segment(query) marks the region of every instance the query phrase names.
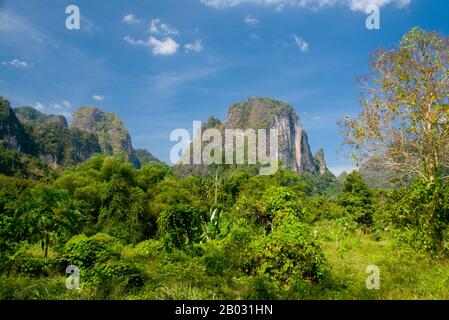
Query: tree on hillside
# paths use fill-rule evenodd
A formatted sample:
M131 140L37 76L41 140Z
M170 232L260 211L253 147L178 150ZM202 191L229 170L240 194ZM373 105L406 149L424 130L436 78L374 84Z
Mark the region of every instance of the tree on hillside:
M393 171L396 177L418 177L428 182L432 182L442 176L444 171L449 167L449 39L438 34L414 28L404 36L398 48L391 50L378 50L371 58L371 74L360 79L362 90L361 100L362 110L357 119L344 119L344 125L346 142L354 148L353 156L359 164L368 163L373 166Z
M31 197L19 211L23 212L22 218L28 227L32 238L40 238L45 257L48 258L48 251L50 243L53 237L58 237L66 235L73 235L80 231L83 221L83 217L80 211L81 203L70 199L68 192L49 186L41 185L34 188L31 193Z

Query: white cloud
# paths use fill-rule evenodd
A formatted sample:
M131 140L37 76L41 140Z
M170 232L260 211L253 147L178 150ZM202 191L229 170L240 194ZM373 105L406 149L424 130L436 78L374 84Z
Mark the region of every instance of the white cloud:
M358 169L354 166L348 165L346 166L332 166L328 168L336 177L340 176L343 172L350 173L355 170L357 170Z
M411 2L411 0L350 0L349 3L350 9L354 11L365 11L368 6L373 5L380 7L393 3L399 8L403 8L408 6Z
M123 17L122 22L128 24L136 24L141 23L141 20L137 18L132 14L128 14Z
M309 44L301 38L296 35L293 36L296 45L298 46L301 52L307 52L309 48Z
M71 103L65 100L62 100L62 101L50 103L45 104L41 102L37 102L31 105L34 108L39 111L43 113L49 114L62 115L68 119L72 119L72 107Z
M141 39L135 40L130 37L130 36L126 36L122 39L126 42L131 45L136 46L149 46L149 45L148 41L140 40Z
M178 30L177 30L166 24L162 23L160 19L156 18L151 20L150 29L150 33L164 35L166 36L171 35L177 35L179 34Z
M151 88L154 94L159 95L171 95L176 92L177 88L187 83L191 83L199 80L203 81L209 77L216 74L222 70L223 70L223 66L218 67L214 67L192 68L176 72L163 72L155 75L147 76L147 87Z
M84 15L81 15L81 30L85 31L91 34L100 33L101 31L99 27L93 22Z
M126 36L122 39L129 44L135 46L151 47L153 55L171 55L175 54L178 50L180 45L174 40L170 37L168 37L163 40L159 40L152 36L147 40L143 40L139 39L137 40L133 39L129 36Z
M37 110L43 112L44 112L45 108L45 107L41 102L37 102L32 106Z
M152 47L152 53L155 55L172 55L176 53L179 47L179 44L171 38L169 37L161 41L153 37L150 37L149 42L149 43Z
M185 51L187 52L191 52L191 51L199 53L200 52L203 50L202 40L198 39L200 40L197 40L193 43L189 43L185 45Z
M28 63L24 61L21 61L17 59L14 59L10 61L5 61L1 62L2 65L7 66L9 65L18 68L24 68L28 67Z
M71 108L71 104L67 101L62 101L62 104L67 108Z
M257 26L259 22L258 20L254 18L249 15L248 14L244 20L245 23L250 26L253 27Z
M338 4L347 6L354 11L365 11L366 7L370 5L376 5L380 7L390 4L395 4L399 8L403 8L407 6L411 3L411 0L200 0L204 5L218 9L233 7L244 4L248 4L268 6L272 6L276 8L276 10L282 10L285 6L294 7L309 8L314 10L326 7L330 7Z
M104 101L105 97L104 95L93 95L92 99L96 100L97 101Z

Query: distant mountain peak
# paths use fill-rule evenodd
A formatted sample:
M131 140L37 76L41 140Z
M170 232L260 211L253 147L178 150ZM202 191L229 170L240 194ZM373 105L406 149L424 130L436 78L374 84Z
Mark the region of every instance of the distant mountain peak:
M9 149L15 149L25 154L37 155L45 162L49 164L66 166L84 162L97 153L103 153L111 155L123 155L138 168L140 164L139 157L143 164L161 162L146 150L135 151L132 146L131 138L125 125L118 115L112 112L105 112L94 106L84 106L77 109L74 115L72 124L69 129L65 116L59 115L48 115L28 106L12 109L8 100L0 96L0 144Z
M10 105L10 102L4 98L0 96L0 142L4 147L12 149L16 149L21 152L33 154L35 151L35 147L34 142L29 133L19 120Z
M135 154L127 127L119 117L118 115L112 112L105 112L94 106L83 106L76 110L73 116L71 127L88 131L97 135L103 153L111 155L125 155L128 161L138 167L140 166L139 162Z
M313 156L308 141L308 137L306 132L303 128L299 118L294 108L290 105L282 101L270 98L261 98L253 97L235 104L230 107L225 127L235 129L251 128L256 129L262 128L279 130L279 159L286 165L290 167L299 174L306 172L316 174L320 173L320 169L316 165L316 161Z
M33 123L48 124L52 124L59 125L64 127L68 127L67 121L65 117L61 115L47 115L31 107L27 106L22 106L24 107L15 108L14 111L18 119L23 123Z

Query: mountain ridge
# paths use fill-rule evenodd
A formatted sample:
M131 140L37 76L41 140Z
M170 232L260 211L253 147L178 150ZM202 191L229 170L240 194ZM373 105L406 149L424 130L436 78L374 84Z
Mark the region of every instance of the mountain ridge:
M43 162L52 166L60 166L64 167L84 162L95 154L100 153L111 155L122 155L137 168L146 163L162 163L147 150L139 149L135 150L132 146L132 141L126 126L117 114L110 112L105 112L94 106L81 107L75 110L72 123L69 127L65 116L45 114L34 108L27 106L19 107L13 109L7 99L0 97L0 142L2 147L40 158Z

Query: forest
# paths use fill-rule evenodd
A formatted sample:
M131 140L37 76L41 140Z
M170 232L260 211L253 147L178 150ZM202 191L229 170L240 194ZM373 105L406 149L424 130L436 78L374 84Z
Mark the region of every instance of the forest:
M361 79L361 111L357 118L344 118L340 120L346 143L353 148L353 159L362 169L336 177L328 171L321 175L297 174L281 163L278 171L272 176L258 176L258 166L230 165L211 165L203 172L187 171L182 166L151 162L137 169L124 156L97 154L81 164L53 167L37 158L2 146L0 151L0 299L248 299L449 299L449 187L447 182L449 158L449 40L441 35L416 28L407 33L398 47L392 50L379 50L372 58L372 74ZM370 288L369 281L373 265L379 272L379 286ZM76 266L76 274L66 274Z

